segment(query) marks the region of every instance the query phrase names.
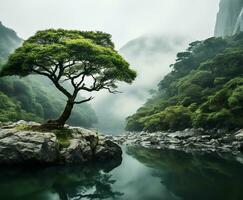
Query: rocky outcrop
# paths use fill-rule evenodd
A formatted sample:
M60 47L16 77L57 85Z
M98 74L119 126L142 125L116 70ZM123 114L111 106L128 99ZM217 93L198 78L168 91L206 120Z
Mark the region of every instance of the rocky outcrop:
M106 161L121 160L122 151L118 145L101 135L99 135L95 132L79 127L66 127L64 130L42 131L32 128L40 125L32 122L19 121L21 122L0 124L0 164L46 164L50 165L57 164L80 164L91 161Z
M137 133L126 133L126 134L114 137L113 140L114 141L121 144L146 147L148 148L165 149L171 149L183 151L188 152L206 152L208 153L213 152L226 153L241 154L243 151L243 130L240 130L234 134L226 132L222 130L214 131L205 131L202 129L187 129L183 131L179 131L171 133L162 132L150 133L145 132Z
M235 34L241 31L243 31L243 0L221 0L220 2L219 11L217 15L217 19L215 29L215 36L217 37L221 37L230 36Z

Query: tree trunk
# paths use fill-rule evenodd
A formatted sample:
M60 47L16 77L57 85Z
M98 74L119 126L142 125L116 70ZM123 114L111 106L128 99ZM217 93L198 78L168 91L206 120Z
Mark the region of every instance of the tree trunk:
M55 121L61 126L64 126L69 117L70 117L74 104L72 101L68 100L64 110L60 117Z
M43 124L42 127L44 128L51 129L56 128L60 128L64 127L64 126L66 122L70 116L74 105L73 101L69 100L68 100L64 110L60 117L56 120L50 120Z

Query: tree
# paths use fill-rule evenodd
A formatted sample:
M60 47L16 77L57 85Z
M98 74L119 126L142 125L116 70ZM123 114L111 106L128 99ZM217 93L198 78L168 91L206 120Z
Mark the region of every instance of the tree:
M60 29L47 29L49 30L39 31L33 36L24 42L22 46L15 50L15 52L11 55L1 71L1 76L14 75L25 76L31 74L35 74L44 76L50 79L56 88L64 94L67 98L66 106L60 117L56 120L50 120L44 125L49 126L58 126L62 127L68 119L75 104L81 104L89 101L93 99L93 97L82 99L78 98L78 92L83 91L90 92L103 90L103 89L107 90L111 93L116 93L117 83L119 81L125 82L131 84L136 76L136 72L129 68L129 64L118 53L114 48L114 44L111 40L111 35L101 32L66 30ZM72 86L71 90L66 87L66 81Z

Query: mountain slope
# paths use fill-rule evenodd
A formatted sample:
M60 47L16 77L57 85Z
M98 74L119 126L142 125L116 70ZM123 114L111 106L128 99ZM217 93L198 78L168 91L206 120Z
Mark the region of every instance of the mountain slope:
M18 46L19 46L22 40L17 36L16 32L4 26L3 25L1 21L0 24L0 61L6 58L9 54L11 52Z
M233 129L243 127L243 36L243 32L225 39L219 38L210 38L204 41L198 41L191 43L188 49L184 52L178 53L176 62L172 67L172 72L165 76L165 78L160 82L158 90L147 102L143 107L139 108L135 114L127 118L127 125L126 129L132 131L139 131L144 130L149 131L174 130L181 130L192 127L202 127L208 129L216 128Z
M114 131L123 132L125 125L125 117L133 113L146 101L147 97L151 91L150 89L155 87L161 79L166 74L171 70L169 65L175 58L176 52L180 49L185 47L187 42L184 37L176 36L168 36L161 33L155 34L148 34L137 38L129 42L125 45L119 51L135 70L137 71L138 75L136 79L132 85L120 84L118 90L123 93L113 95L106 93L98 94L93 105L96 111L99 121L97 128L105 132L114 133Z

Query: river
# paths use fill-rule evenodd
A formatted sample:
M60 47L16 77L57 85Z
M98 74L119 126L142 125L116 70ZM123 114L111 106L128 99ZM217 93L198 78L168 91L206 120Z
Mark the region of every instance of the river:
M242 184L243 176L243 166L241 158L236 158L230 155L202 154L192 154L179 151L169 150L156 150L134 147L123 147L123 162L117 166L112 166L102 163L102 169L94 164L84 167L65 167L61 166L57 167L23 168L1 168L0 175L0 200L47 200L108 199L131 200L225 200L243 200L243 188Z

